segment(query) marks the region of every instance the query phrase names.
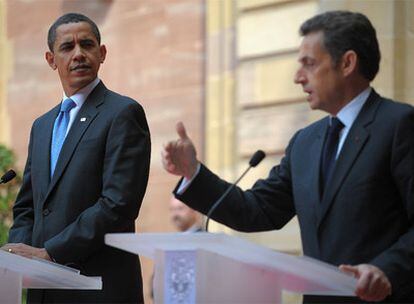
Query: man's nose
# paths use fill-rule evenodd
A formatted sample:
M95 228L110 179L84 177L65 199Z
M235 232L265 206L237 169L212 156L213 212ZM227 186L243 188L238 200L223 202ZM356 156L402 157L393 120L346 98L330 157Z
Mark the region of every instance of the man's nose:
M306 79L302 71L299 69L296 73L294 77L294 83L299 84L303 84L306 80Z
M74 59L77 60L83 60L85 56L82 49L79 45L76 45L74 49Z

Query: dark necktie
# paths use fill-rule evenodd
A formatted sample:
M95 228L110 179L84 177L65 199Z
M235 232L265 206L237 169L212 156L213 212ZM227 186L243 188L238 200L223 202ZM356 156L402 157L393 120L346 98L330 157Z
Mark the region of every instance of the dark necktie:
M69 113L72 108L76 106L75 102L68 98L63 101L63 102L58 116L55 121L53 132L52 142L51 149L51 157L50 161L51 177L53 175L58 158L65 139L70 117Z
M327 134L322 156L321 177L321 193L323 193L327 182L329 179L335 165L337 150L338 152L339 136L340 132L344 126L340 120L335 117L331 117L331 124L328 130L328 134Z

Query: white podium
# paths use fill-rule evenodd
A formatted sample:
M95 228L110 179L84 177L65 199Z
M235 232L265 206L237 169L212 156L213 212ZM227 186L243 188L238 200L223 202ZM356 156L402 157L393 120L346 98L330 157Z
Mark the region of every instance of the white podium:
M101 277L88 277L80 275L78 271L58 264L38 259L31 259L23 257L0 250L0 303L12 303L21 304L21 292L22 288L42 289L85 289L98 290L102 288Z
M158 303L281 303L281 290L304 294L353 296L356 283L356 279L339 271L337 267L306 257L298 257L274 251L238 238L222 234L202 233L184 233L106 234L105 243L114 247L145 256L155 260L154 300Z

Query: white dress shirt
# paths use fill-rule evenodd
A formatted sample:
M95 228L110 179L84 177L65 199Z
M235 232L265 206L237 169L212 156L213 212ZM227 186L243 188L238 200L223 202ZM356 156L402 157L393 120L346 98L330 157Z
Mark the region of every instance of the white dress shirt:
M368 87L358 95L340 110L336 116L344 125L343 129L341 130L340 135L336 157L337 159L342 149L343 145L350 130L353 124L366 101L371 93L372 89L371 87Z
M63 94L63 98L62 100L69 98L74 101L76 105L69 113L69 117L70 117L65 137L67 135L80 109L89 95L98 84L100 80L101 79L97 78L96 79L78 91L73 95L68 97L64 92Z

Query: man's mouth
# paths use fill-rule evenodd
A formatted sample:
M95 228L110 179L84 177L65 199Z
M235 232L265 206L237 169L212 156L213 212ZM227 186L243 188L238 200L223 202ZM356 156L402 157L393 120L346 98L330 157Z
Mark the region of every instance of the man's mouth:
M77 71L86 70L92 68L89 65L85 64L80 64L78 65L70 68L72 69L69 70L73 71Z
M310 90L305 89L303 90L307 95L307 100L309 101L311 97L312 93L312 91Z

